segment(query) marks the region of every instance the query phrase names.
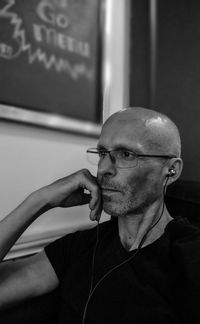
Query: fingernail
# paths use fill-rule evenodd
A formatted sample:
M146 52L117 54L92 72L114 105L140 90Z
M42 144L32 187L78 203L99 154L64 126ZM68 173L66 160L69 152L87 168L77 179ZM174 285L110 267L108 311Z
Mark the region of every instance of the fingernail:
M89 218L90 216L91 221L94 221L95 219L95 214L93 210L91 210L90 214Z
M94 202L93 202L90 209L93 210L95 209L97 205L97 201L96 201Z

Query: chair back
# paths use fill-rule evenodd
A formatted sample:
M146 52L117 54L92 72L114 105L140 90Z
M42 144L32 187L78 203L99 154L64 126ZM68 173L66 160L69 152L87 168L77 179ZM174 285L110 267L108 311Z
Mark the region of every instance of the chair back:
M165 202L168 210L172 217L180 216L188 218L188 220L194 223L200 227L200 183L191 181L187 181L179 180L173 184L168 187L167 192L165 198Z

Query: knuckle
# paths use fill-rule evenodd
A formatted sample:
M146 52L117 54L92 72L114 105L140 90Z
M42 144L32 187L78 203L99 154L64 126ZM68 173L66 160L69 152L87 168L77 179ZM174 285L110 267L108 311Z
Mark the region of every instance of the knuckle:
M80 170L80 173L84 175L89 175L90 174L88 169L84 168Z
M87 181L87 180L89 177L89 171L86 169L82 169L78 171L77 170L76 176L76 180L82 188L83 187L86 185Z

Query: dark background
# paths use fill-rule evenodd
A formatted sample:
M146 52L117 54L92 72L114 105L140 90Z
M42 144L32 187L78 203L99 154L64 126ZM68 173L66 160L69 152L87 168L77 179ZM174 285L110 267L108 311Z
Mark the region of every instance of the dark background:
M184 167L181 179L187 181L200 182L200 91L200 1L196 0L177 0L157 1L157 41L155 77L155 93L151 94L151 68L150 53L151 49L150 32L150 1L146 0L131 0L131 11L132 16L131 23L131 49L130 62L131 66L130 77L130 102L131 106L142 106L160 111L167 114L178 126L181 134L182 142L182 155L184 162Z

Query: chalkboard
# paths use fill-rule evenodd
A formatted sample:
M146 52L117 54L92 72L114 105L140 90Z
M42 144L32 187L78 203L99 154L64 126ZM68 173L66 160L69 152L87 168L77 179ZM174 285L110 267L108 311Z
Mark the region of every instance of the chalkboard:
M97 123L98 119L99 73L99 59L98 55L99 41L99 0L0 0L0 104L17 107L40 112L61 115Z

